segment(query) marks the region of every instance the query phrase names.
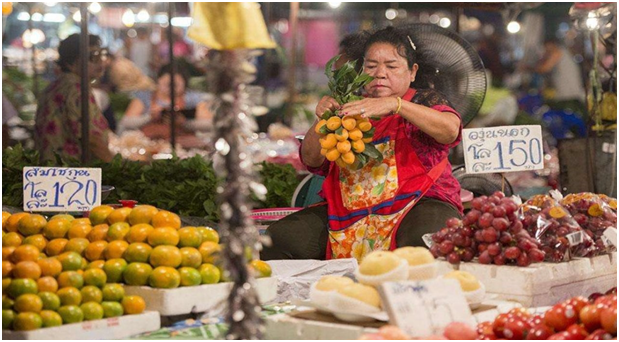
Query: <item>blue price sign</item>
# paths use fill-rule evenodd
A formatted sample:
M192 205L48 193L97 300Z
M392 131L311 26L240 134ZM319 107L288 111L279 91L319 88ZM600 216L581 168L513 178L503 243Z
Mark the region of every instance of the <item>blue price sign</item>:
M544 161L541 126L537 125L528 125L526 126L509 126L468 129L463 130L463 143L467 173L496 173L543 169Z
M87 211L100 204L101 198L101 169L95 168L72 168L50 167L25 167L23 170L23 202L25 211L63 212L76 211Z

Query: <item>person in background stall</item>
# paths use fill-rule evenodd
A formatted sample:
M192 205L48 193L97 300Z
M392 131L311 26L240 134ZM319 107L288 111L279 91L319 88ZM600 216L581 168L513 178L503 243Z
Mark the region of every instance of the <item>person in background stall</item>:
M263 260L284 259L309 259L354 258L359 260L374 250L390 250L404 246L424 246L422 235L440 230L449 217L460 217L462 213L459 182L452 175L448 158L449 150L460 143L462 128L461 117L443 96L431 89L416 89L415 82L419 69L425 66L418 56L414 42L404 31L390 27L371 34L366 43L363 70L375 79L365 87L367 98L340 106L335 99L325 95L318 104L315 113L317 120L307 133L301 147L301 159L310 172L327 176L322 188L325 203L303 209L273 224L267 230L273 245L264 248L260 255ZM326 110L339 110L345 116L358 115L370 120L375 130L372 143L383 155L383 162L373 160L359 170L352 171L327 160L321 153L320 135L315 132L315 125Z
M41 160L55 160L56 153L62 157L81 158L82 149L81 134L82 136L81 85L80 34L73 34L61 42L58 48L59 58L57 62L60 72L57 79L44 90L39 99L35 121L35 145L40 152ZM107 122L95 101L90 84L89 85L89 146L91 157L105 161L110 161L113 157L108 145L110 130ZM101 47L101 39L95 35L89 35L88 59L88 73L92 82L103 75L103 60L105 56Z
M153 76L152 68L153 64L153 45L149 38L148 29L144 27L139 27L136 29L137 35L135 38L127 40L127 56L146 76L151 77Z

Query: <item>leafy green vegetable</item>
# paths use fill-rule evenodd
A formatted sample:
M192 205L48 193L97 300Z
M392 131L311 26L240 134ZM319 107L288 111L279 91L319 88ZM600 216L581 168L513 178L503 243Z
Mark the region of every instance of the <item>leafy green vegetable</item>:
M294 192L300 181L297 176L296 170L290 164L277 164L265 162L258 164L260 175L263 183L268 190L265 200L259 200L256 196L252 196L252 198L256 203L256 208L266 208L289 207Z
M354 67L358 61L349 61L337 70L333 71L333 65L341 56L337 55L328 62L325 67L325 74L329 80L328 85L333 97L339 104L343 104L361 99L363 98L354 94L374 79L367 74L366 74L361 71L357 72Z

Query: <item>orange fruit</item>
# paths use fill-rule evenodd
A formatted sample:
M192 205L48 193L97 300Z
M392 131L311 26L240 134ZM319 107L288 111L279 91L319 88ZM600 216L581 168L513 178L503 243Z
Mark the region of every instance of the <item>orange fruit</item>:
M72 215L66 214L58 214L51 217L50 220L55 219L64 219L69 221L70 222L71 222L76 219Z
M6 221L5 225L3 225L3 229L4 227L7 232L18 232L19 222L21 219L30 215L29 213L21 212L20 213L16 213L11 215Z
M56 294L57 294L63 306L68 305L79 305L82 301L82 296L80 290L74 287L65 287L58 290Z
M104 260L97 260L88 264L86 269L99 269L103 270L103 269L105 262Z
M217 267L212 264L204 263L206 264L201 265L198 270L200 274L201 278L201 284L213 284L218 283L221 279L221 271Z
M339 158L341 154L340 153L336 148L331 148L333 149L328 150L325 156L329 161L333 162Z
M129 224L125 222L117 222L110 225L108 230L107 233L107 241L122 240L124 240L125 235L129 232L130 228Z
M107 260L121 258L128 247L129 245L126 241L120 240L117 240L109 242L104 252L104 254Z
M74 220L70 220L71 224L71 226L82 225L92 225L90 219L88 218L75 218Z
M202 279L200 274L198 270L194 268L190 267L182 267L178 269L181 278L180 282L180 286L196 286L201 284Z
M104 311L104 317L107 318L122 316L124 312L124 310L121 304L122 303L116 302L105 301L101 303L101 305Z
M86 321L102 319L104 316L104 312L103 308L100 303L94 302L86 302L80 306L81 311L83 312L85 322Z
M118 208L113 211L108 215L106 220L109 225L111 225L117 222L126 222L128 217L128 216L132 210L132 208L124 207L122 208Z
M65 238L68 232L71 227L71 221L63 218L57 218L55 219L51 219L46 225L43 229L43 234L46 238L50 240L60 238Z
M42 321L42 327L45 328L50 327L61 326L62 324L62 318L57 312L49 310L44 310L39 313Z
M44 277L42 277L37 280L38 291L43 292L55 292L57 291L59 286L57 281L54 277L48 276Z
M321 148L320 153L322 156L326 156L326 154L328 151L327 149Z
M272 270L270 265L264 261L260 260L254 260L250 262L249 266L255 271L254 273L257 278L270 277L272 274Z
M8 219L11 215L9 212L3 211L2 212L2 227L4 231L5 227L5 226Z
M181 220L179 216L169 211L161 210L152 217L151 224L154 228L168 227L176 229L180 229L181 225Z
M107 284L103 287L102 292L102 297L104 301L109 301L120 302L125 295L125 291L122 285L118 284Z
M363 141L359 140L352 142L352 148L354 152L358 153L362 153L365 149L365 144Z
M42 215L36 214L33 214L26 216L21 219L18 224L18 230L22 235L27 236L39 234L46 225L48 221Z
M106 205L101 205L97 207L96 207L91 210L89 214L89 218L93 226L94 225L98 225L106 222L108 215L112 213L114 210L114 208L110 206Z
M60 306L60 299L55 293L49 292L39 292L38 295L41 299L43 304L43 310L49 310L56 311Z
M16 315L13 321L13 330L20 331L24 331L35 330L41 328L43 323L41 318L39 314L32 312L23 312Z
M84 282L83 276L76 271L64 271L57 278L59 288L73 287L79 289L83 288Z
M214 243L219 243L219 236L216 230L210 227L197 227L197 228L200 232L202 236L202 242L209 241L216 242Z
M373 137L368 137L370 138L364 138L360 141L362 141L367 144L372 142L373 141Z
M153 249L150 255L150 264L155 267L163 266L167 266L176 268L181 264L182 260L182 255L180 251L177 247L173 246L169 246L161 245L163 246L158 246Z
M65 324L78 323L83 321L84 315L82 311L79 306L75 305L66 305L59 308L57 312L61 317L64 325Z
M84 251L84 256L88 261L103 260L104 258L104 253L108 245L108 241L94 241L89 244Z
M219 259L219 255L221 251L221 247L219 244L212 242L208 241L201 244L199 250L202 256L202 263L209 263L213 264Z
M3 309L2 312L2 329L5 330L9 330L11 329L13 325L13 321L15 320L16 314L13 310L7 309Z
M148 262L149 257L153 249L151 246L145 243L133 243L128 246L122 257L130 263L135 262L140 262L144 263Z
M48 242L47 239L41 234L35 234L37 235L32 235L25 238L22 243L24 245L32 245L36 247L39 251L43 252Z
M336 145L338 141L335 135L335 134L331 133L320 139L319 140L321 147L328 150L335 148Z
M350 165L354 163L355 161L355 156L353 152L349 151L341 156L342 161L348 165Z
M43 306L43 302L39 296L35 294L23 294L16 299L13 308L17 313L24 312L33 312L37 313L41 311Z
M149 235L148 238L148 242L151 246L168 245L175 246L179 243L180 239L179 232L175 228L167 227L155 228Z
M341 156L340 158L338 158L335 162L337 166L338 164L338 167L343 168L348 168L348 164L346 164L343 160Z
M10 246L12 247L2 247L2 260L12 260L12 255L16 247Z
M68 240L63 238L59 238L51 240L47 243L46 247L45 252L47 256L55 256L59 255L64 252L65 247L68 242Z
M36 281L32 279L24 278L26 279L12 279L10 283L7 288L7 292L10 297L14 299L18 297L23 294L32 293L36 294L38 291L38 287Z
M82 301L83 303L92 302L101 303L103 299L103 297L102 290L98 288L100 287L94 286L86 286L82 288L80 292L82 296Z
M83 274L83 270L87 269L88 264L89 264L87 260L84 258L82 258L81 267L77 272L81 274Z
M123 278L126 284L129 285L144 286L148 284L148 281L153 269L149 264L138 262L134 262L129 264L123 274Z
M315 133L321 134L320 130L323 126L327 124L327 120L322 119L316 124L315 129Z
M3 295L2 298L2 309L4 310L8 310L12 309L13 305L14 305L14 301L7 296L8 295Z
M2 262L2 278L10 277L14 266L10 261L4 260Z
M146 304L143 298L139 296L125 296L121 303L125 314L129 315L134 314L139 314L143 312L146 308Z
M13 278L20 278L24 279L26 278L36 280L41 276L41 269L37 262L33 261L23 261L16 264L13 269L12 274Z
M82 258L79 254L75 252L69 251L70 252L65 252L59 255L57 258L62 264L63 271L76 271L82 268Z
M342 120L337 116L333 116L327 120L327 128L332 131L334 131L341 127L342 123Z
M182 247L180 251L182 258L181 265L179 266L198 268L202 263L202 256L199 250L195 248L191 247Z
M131 227L125 238L129 243L146 242L148 238L148 235L155 229L149 224L144 223L140 224L137 224Z
M103 287L107 282L107 275L104 270L97 268L90 268L85 270L83 275L84 283L89 286Z
M59 275L62 271L62 265L60 261L55 258L51 257L52 258L47 258L36 260L41 269L41 275L45 277L55 277Z
M2 237L2 246L5 247L16 247L21 245L23 238L21 235L15 232L9 232Z
M39 258L40 252L38 248L33 245L21 245L15 249L12 255L12 262L18 263L24 261L37 261Z
M354 130L350 131L349 132L349 139L353 141L361 140L363 138L363 134L360 129L356 128Z
M178 247L199 247L202 242L202 235L198 229L194 227L185 227L178 230L179 236L179 242Z
M117 258L115 259L111 259L105 262L103 269L107 276L107 283L117 283L121 281L123 273L127 267L127 262L123 259Z
M69 228L68 233L68 237L69 239L78 238L87 238L88 234L93 230L92 226L84 224L80 225L74 225Z
M337 151L341 154L343 154L349 152L351 149L351 144L350 142L346 140L347 141L342 141L337 143Z
M130 213L128 217L128 222L132 225L143 223L147 224L151 222L152 218L157 214L159 210L155 207L150 205L139 205L134 207Z
M347 116L342 119L342 125L345 129L349 131L353 130L357 126L357 122L354 117L350 116Z
M2 281L2 292L7 291L7 290L12 280L11 278L3 278Z
M109 229L109 225L105 224L101 224L93 227L93 228L90 232L87 237L91 242L98 241L105 241L107 238L107 234Z
M180 275L178 271L174 268L165 266L161 266L155 268L152 272L149 278L149 283L151 287L158 288L177 288L180 284Z
M339 130L334 133L336 138L338 142L340 142L348 140L349 135L348 130L344 129L343 128L340 132Z
M372 124L368 121L363 121L365 122L360 122L358 123L358 127L362 132L366 132L372 129Z
M82 238L74 238L69 240L67 244L65 246L65 252L74 252L80 255L83 255L90 242L88 239Z

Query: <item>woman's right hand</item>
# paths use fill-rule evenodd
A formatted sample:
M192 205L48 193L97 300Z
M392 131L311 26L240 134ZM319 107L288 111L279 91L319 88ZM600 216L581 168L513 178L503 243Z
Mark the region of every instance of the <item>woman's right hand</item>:
M329 110L334 111L340 109L341 106L339 104L335 99L329 96L323 96L321 100L319 102L316 108L315 114L318 118L320 120L325 112Z

